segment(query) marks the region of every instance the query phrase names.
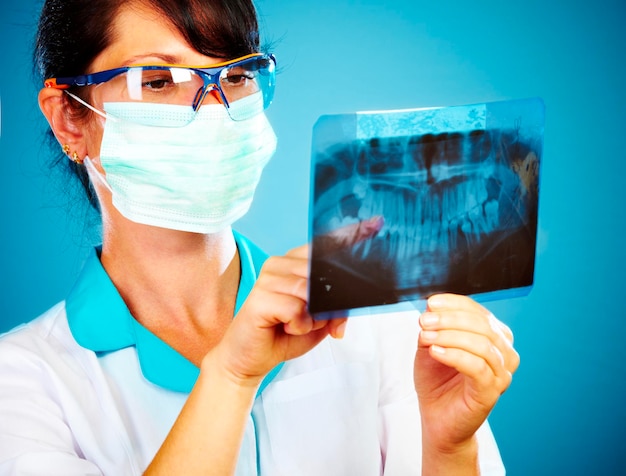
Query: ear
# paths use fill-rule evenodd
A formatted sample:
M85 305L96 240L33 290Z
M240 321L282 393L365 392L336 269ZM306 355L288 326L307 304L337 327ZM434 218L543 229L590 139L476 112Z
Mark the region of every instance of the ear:
M68 146L71 155L75 152L80 158L84 158L87 154L87 146L85 142L85 125L80 124L77 120L72 118L67 101L62 90L51 88L42 88L39 93L38 98L40 108L47 120L54 134L61 146Z

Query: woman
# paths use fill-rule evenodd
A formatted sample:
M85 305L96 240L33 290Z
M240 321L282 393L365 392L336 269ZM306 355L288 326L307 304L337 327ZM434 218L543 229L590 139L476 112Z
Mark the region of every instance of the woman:
M250 1L52 0L45 3L40 20L36 56L46 87L39 92L39 103L51 129L102 216L103 244L93 253L68 298L25 327L3 336L0 348L0 474L326 474L501 474L503 470L486 419L519 363L509 329L471 299L452 295L433 295L421 317L408 314L352 320L346 333L346 319L315 321L306 311L308 262L306 245L271 259L229 226L246 211L263 167L275 149L275 138L263 112L273 94L274 57L260 53L255 10Z

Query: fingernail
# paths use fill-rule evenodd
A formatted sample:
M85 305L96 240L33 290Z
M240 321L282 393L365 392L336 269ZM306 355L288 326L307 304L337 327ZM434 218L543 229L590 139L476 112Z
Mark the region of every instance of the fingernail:
M344 321L335 328L335 331L333 337L337 339L343 339L345 332L347 324L347 321Z
M438 332L436 331L422 331L422 333L421 334L423 339L427 341L435 341L438 336Z
M439 321L439 319L438 315L430 313L425 313L420 316L420 321L423 328L427 327L431 327L437 325Z
M381 230L384 224L384 220L382 216L377 216L360 222L360 233L367 237L373 236L373 235Z
M427 301L428 306L432 308L444 307L445 303L445 298L441 295L434 295L430 297L429 297Z
M370 219L370 221L376 231L380 231L384 225L384 218L381 214L380 216L376 216Z
M436 345L433 345L430 347L432 351L438 354L445 354L446 350L446 349L440 346Z

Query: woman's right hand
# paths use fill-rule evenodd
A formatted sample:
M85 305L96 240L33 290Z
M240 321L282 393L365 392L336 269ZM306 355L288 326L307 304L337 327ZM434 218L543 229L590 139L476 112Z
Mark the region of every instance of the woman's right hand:
M145 474L233 474L237 465L239 450L258 387L265 376L279 363L303 355L329 335L340 339L345 331L346 318L316 321L307 311L309 246L305 245L290 251L285 256L268 258L250 294L226 332L220 343L207 353L202 362L200 376L167 438ZM351 245L374 234L376 226L353 226L338 231L329 249Z
M242 306L219 345L204 358L219 359L219 367L228 373L229 377L241 384L258 385L266 374L279 363L302 355L314 347L328 335L337 338L343 337L347 318L336 318L328 320L314 320L307 310L308 274L308 244L290 251L284 256L267 258L258 279L245 302Z
M262 380L278 363L304 354L328 335L342 337L345 320L315 321L307 311L308 245L292 250L283 257L271 257L265 263L255 285L219 344L206 354L202 362L200 375L181 412L162 446L145 474L234 474L236 468L241 444L257 390Z

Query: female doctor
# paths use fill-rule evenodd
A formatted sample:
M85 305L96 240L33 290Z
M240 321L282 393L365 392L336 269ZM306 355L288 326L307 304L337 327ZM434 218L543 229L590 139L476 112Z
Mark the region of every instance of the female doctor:
M346 319L315 321L307 312L308 247L270 258L229 226L247 211L263 167L275 150L276 139L263 111L273 99L275 59L260 51L255 9L249 0L47 0L42 9L36 47L37 66L46 85L39 93L39 104L72 172L82 181L88 198L101 212L103 243L93 253L67 298L35 320L0 339L0 474L167 474L314 475L503 474L502 462L485 418L506 389L519 362L510 330L474 301L458 295L432 295L425 313L366 317L351 321L346 332Z

